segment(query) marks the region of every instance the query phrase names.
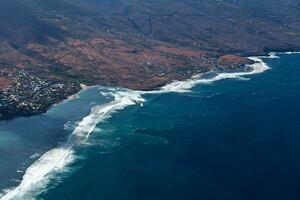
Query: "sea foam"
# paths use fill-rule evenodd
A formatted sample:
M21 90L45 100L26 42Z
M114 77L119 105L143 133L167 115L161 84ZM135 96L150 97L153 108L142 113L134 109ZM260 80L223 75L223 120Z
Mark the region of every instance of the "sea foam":
M139 104L145 101L138 92L127 90L115 91L111 90L106 93L113 95L114 100L110 103L99 106L94 106L91 111L91 113L80 121L66 143L45 153L27 169L19 186L10 190L0 198L3 200L15 200L22 199L31 200L35 199L35 196L46 187L53 174L62 172L67 165L74 161L75 156L73 150L74 146L79 145L88 138L97 125L110 116L115 111L120 110L130 105Z
M280 52L275 54L280 54L278 55L283 54L289 54L287 55L294 54L300 54L300 50L299 52Z
M266 63L264 63L260 57L250 57L248 58L252 60L256 62L255 63L251 65L247 66L252 69L251 70L243 72L237 72L219 73L214 76L215 77L209 78L200 78L196 76L192 78L185 81L176 81L165 86L161 88L160 92L175 92L182 93L189 92L191 88L192 88L196 85L201 84L209 84L213 82L222 80L227 79L232 79L236 78L241 79L243 76L257 74L257 73L261 73L269 69L270 69Z
M144 92L118 88L107 88L107 91L101 91L102 96L111 96L115 99L109 103L102 105L97 105L92 108L90 114L76 124L75 128L73 128L69 121L65 126L66 129L70 129L70 127L74 129L66 143L45 153L29 167L27 169L19 186L6 192L1 198L0 200L16 200L20 199L33 200L42 190L46 188L49 181L56 173L63 172L67 165L73 162L75 158L74 151L74 147L86 141L99 123L110 117L112 113L131 105L142 105L145 100L141 95L146 94L165 93L174 92L180 93L189 92L191 88L198 84L206 84L225 79L236 78L240 78L247 75L261 73L270 68L258 57L248 57L256 63L249 66L252 70L245 72L220 73L211 78L200 78L197 76L185 81L176 81L161 88L160 90Z

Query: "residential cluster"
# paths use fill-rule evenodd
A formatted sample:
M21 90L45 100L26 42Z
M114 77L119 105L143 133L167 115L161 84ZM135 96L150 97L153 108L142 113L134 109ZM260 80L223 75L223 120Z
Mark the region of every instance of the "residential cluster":
M59 80L52 80L40 78L29 73L19 68L9 65L0 66L0 75L4 75L14 82L9 87L0 89L0 119L4 119L9 118L14 115L19 115L26 116L38 113L44 112L52 105L79 91L80 87L79 84L72 82L63 82Z

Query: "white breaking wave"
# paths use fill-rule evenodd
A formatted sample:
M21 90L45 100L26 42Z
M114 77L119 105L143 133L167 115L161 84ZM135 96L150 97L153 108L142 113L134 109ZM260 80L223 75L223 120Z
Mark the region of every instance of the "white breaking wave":
M67 165L74 161L75 157L73 147L79 145L89 137L91 133L95 130L96 126L104 120L110 117L113 112L121 110L130 105L143 105L145 99L141 98L143 94L150 94L161 93L176 92L180 93L187 92L193 87L198 84L207 84L224 79L237 78L241 78L244 76L263 72L270 68L258 57L249 57L257 63L249 66L253 70L246 72L221 73L212 78L202 79L198 76L196 76L186 81L177 81L169 84L156 91L143 92L141 91L134 91L125 89L111 88L106 92L100 92L105 96L110 95L114 97L113 101L107 104L94 106L91 110L91 113L80 121L66 143L45 153L27 169L19 186L10 190L0 198L0 200L33 200L38 193L40 191L46 187L49 181L55 173L62 172ZM74 128L68 122L65 126L66 129Z
M281 58L277 55L279 54L275 52L270 52L268 56L260 56L260 58L265 58L274 59Z
M287 55L294 54L300 54L300 50L299 52L281 52L275 53L279 55L282 54L289 54Z
M160 92L172 92L183 93L187 92L196 85L201 84L209 84L213 82L222 80L227 79L232 79L234 78L243 79L243 76L257 74L257 73L261 73L269 69L270 69L267 65L267 64L262 61L261 58L257 57L250 57L248 58L256 62L248 67L252 68L252 70L244 72L220 73L215 76L211 78L200 78L196 76L188 80L184 81L176 81L165 86L161 88Z
M19 186L5 194L0 200L13 200L22 199L30 200L35 198L28 193L33 190L37 187L41 187L46 182L49 177L45 177L51 172L57 171L64 168L72 159L72 152L70 148L60 148L56 148L51 150L47 152L35 162L27 169Z
M113 111L121 110L127 106L135 104L145 102L138 92L127 90L114 92L114 91L109 92L114 98L113 102L99 106L94 106L90 114L81 121L75 129L65 144L59 147L52 149L44 154L28 168L25 173L19 186L9 191L4 195L2 196L1 200L25 200L33 200L38 193L36 192L41 190L46 187L54 172L55 173L62 172L64 168L74 160L73 146L80 144L81 141L87 139L95 128L97 124L108 118Z
M296 54L300 54L300 52L270 52L268 56L260 56L260 58L263 58L274 59L281 58L277 55L287 55Z
M108 92L114 97L114 101L110 103L104 105L96 106L92 108L91 114L86 117L79 123L77 127L73 133L75 135L88 138L91 133L92 133L96 126L98 124L106 118L110 116L109 114L113 111L121 110L130 105L134 105L145 101L141 96L139 92L138 92L127 90L128 91Z

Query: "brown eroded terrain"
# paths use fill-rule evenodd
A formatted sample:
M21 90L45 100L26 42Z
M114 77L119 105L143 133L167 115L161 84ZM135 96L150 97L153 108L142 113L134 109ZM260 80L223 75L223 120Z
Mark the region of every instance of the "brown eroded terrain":
M93 80L96 84L113 85L120 85L134 89L152 89L167 83L171 80L188 78L193 74L199 73L210 70L215 65L213 60L209 59L207 51L194 50L190 48L179 48L162 42L158 42L145 46L141 43L132 43L108 36L104 37L103 36L81 40L67 38L65 43L59 41L56 47L52 49L35 43L28 44L27 48L33 52L37 52L43 59L52 60L67 68L64 72L67 76L71 76L74 71L81 75L83 79Z
M0 101L4 102L0 108L0 116L28 115L45 111L50 105L59 101L67 96L80 90L80 84L93 85L119 86L132 89L145 90L154 89L176 80L184 80L196 74L210 71L231 70L242 70L245 65L253 62L245 58L250 55L265 55L270 51L291 51L300 50L300 1L288 0L209 0L205 1L183 0L155 0L151 1L143 0L92 0L0 0L0 64L1 74L8 74L15 83L11 85L10 90L2 92L10 83L3 77L0 86Z
M0 74L0 87L2 88L6 88L12 84L14 82L12 81L6 77L5 76L1 76Z

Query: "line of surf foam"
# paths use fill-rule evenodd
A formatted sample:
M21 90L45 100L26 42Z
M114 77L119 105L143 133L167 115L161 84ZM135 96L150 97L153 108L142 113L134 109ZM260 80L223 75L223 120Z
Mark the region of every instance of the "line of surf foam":
M279 54L275 52L270 52L268 56L260 56L260 58L264 58L273 59L281 58L277 55Z
M294 51L296 52L270 52L268 56L260 56L260 58L275 59L281 58L280 57L280 55L289 55L296 54L300 54L300 52Z
M45 176L51 171L57 171L63 169L72 159L72 153L71 148L58 147L60 148L54 148L47 152L43 155L29 167L27 169L19 186L7 192L0 200L12 200L23 199L30 200L34 198L27 192L34 190L36 186L37 187L41 186L46 182L49 177Z
M288 51L290 52L271 52L278 55L288 54L286 55L296 54L300 54L300 51L296 52L298 51L291 52L293 51Z
M74 150L74 146L79 145L88 138L95 128L97 124L110 117L113 112L123 109L128 106L144 102L144 100L138 92L128 90L116 91L111 90L107 92L114 97L114 100L107 104L94 106L91 110L90 114L81 121L70 136L66 143L56 148L50 150L44 154L36 161L32 165L28 167L19 186L9 191L0 198L2 200L16 200L20 199L33 200L38 193L46 187L52 175L60 172L75 159Z
M147 92L127 90L128 89L108 89L108 91L103 93L105 95L109 95L113 96L114 100L107 104L94 106L91 110L90 114L81 120L69 138L66 144L56 148L52 149L44 154L26 170L20 185L6 193L0 200L9 200L26 199L28 200L33 199L36 194L35 189L40 190L46 186L51 176L52 175L63 170L67 165L74 161L75 158L73 148L84 140L88 139L88 138L98 124L110 117L112 113L121 110L130 105L141 104L145 101L142 96L143 94L147 94L176 92L178 93L189 92L191 88L198 84L207 84L224 79L239 78L243 76L261 73L269 69L266 63L264 63L260 57L248 57L256 63L248 66L253 69L252 70L245 72L220 73L211 78L203 79L197 76L185 81L177 81L169 84L163 87L159 90Z
M109 94L114 97L114 101L110 103L103 105L96 106L92 108L91 114L86 117L80 122L78 126L75 130L74 133L75 135L88 138L95 128L97 124L98 124L105 119L109 117L110 117L110 113L120 110L121 110L128 106L137 104L141 103L145 101L146 100L141 97L141 93L135 91L129 90L123 90L118 92L112 91L108 91L108 95Z
M252 70L241 72L231 72L219 73L215 76L211 78L200 78L199 76L195 76L185 81L176 81L162 87L160 91L156 91L162 93L170 92L183 93L190 92L190 89L199 84L209 84L218 81L226 79L243 79L244 76L256 74L261 73L271 68L259 57L249 57L249 59L253 60L255 63L247 66Z

